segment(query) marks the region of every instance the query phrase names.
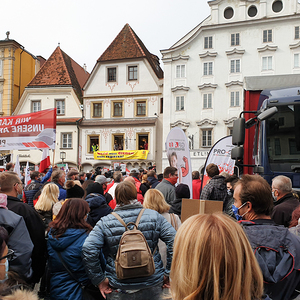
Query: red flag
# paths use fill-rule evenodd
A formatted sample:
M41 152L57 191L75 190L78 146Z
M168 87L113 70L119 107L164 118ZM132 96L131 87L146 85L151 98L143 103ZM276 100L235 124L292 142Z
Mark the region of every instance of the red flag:
M49 149L43 149L42 158L40 163L39 170L40 173L44 173L45 169L46 169L50 166L50 162Z

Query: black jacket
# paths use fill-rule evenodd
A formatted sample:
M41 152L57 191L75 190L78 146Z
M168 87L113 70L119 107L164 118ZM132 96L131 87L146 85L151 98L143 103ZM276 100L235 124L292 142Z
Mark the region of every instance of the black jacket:
M160 182L154 177L147 177L147 181L148 180L150 184L152 189L154 189Z
M104 196L100 194L92 193L88 195L87 196L85 200L89 203L90 211L87 218L87 222L92 226L94 227L99 220L104 216L105 216L109 214L113 211L110 206L109 207Z
M8 209L23 217L31 239L34 246L32 254L32 265L33 275L30 282L37 283L42 276L44 272L46 261L46 246L44 225L38 213L32 208L28 204L21 202L17 197L7 196L7 205Z
M244 228L256 257L263 274L264 282L264 287L265 293L269 295L272 300L283 300L294 299L299 293L295 292L300 290L300 238L293 234L286 228L283 226L276 225L273 220L255 220L251 221L240 221Z
M275 223L279 225L284 225L285 227L289 227L289 224L291 220L292 213L295 209L300 203L298 199L294 197L292 193L288 193L280 199L274 203L274 207L273 209L272 216L271 216Z

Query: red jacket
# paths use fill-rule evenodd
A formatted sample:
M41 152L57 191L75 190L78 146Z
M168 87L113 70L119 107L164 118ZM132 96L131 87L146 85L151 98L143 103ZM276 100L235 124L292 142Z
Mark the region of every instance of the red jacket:
M193 199L200 199L200 195L201 181L200 179L195 179L193 180L192 181L192 185L193 195Z

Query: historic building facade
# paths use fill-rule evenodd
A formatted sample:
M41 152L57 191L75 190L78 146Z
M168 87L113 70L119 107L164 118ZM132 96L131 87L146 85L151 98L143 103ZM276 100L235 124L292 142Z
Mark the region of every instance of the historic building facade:
M81 133L81 163L84 170L89 170L93 167L101 166L112 169L114 162L125 163L128 169L141 167L145 168L155 164L159 168L161 168L162 147L162 106L163 72L160 67L158 57L150 53L130 26L126 24L119 34L99 58L84 88L84 120L80 123ZM93 153L94 149L101 151L149 150L148 158L142 160L134 159L116 160L95 160Z
M164 100L163 141L172 127L179 126L185 131L190 143L193 170L200 169L204 163L208 152L213 144L222 137L231 134L233 123L243 109L244 93L244 77L259 76L268 76L300 73L300 21L300 9L297 0L288 1L284 0L269 1L265 0L254 1L248 0L217 0L208 2L212 13L196 27L171 47L165 50L161 50L164 67ZM163 159L163 168L169 164L164 154Z

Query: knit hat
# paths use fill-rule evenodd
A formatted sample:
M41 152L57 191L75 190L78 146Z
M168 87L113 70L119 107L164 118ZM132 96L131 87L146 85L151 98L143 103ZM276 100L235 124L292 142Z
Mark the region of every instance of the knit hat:
M182 184L180 184L175 188L176 196L177 199L187 198L188 200L190 197L190 190L188 185L184 184L180 183Z
M67 199L72 198L83 198L84 194L84 191L80 185L79 185L75 182L71 180L68 180L66 183L66 197Z
M87 187L86 191L87 195L93 193L95 193L103 195L103 190L102 185L97 182L91 184Z

